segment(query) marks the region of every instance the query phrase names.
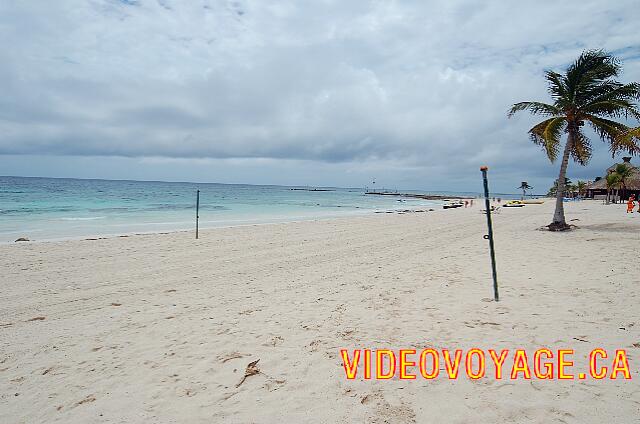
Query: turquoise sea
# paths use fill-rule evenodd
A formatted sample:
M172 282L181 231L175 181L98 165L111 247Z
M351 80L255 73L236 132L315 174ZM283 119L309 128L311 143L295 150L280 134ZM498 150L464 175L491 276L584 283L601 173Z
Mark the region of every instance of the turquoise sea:
M203 183L96 180L18 177L0 177L0 242L12 242L21 237L27 237L31 240L49 240L194 229L195 221L196 190L200 190L200 228L314 219L373 213L375 211L435 206L442 202L382 196L365 195L363 189L326 188L331 191L308 191L303 187L239 185Z

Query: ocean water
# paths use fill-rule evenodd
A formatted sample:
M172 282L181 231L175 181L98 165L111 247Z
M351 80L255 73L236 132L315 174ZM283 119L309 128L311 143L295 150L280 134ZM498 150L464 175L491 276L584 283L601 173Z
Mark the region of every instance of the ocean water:
M31 240L51 240L193 229L195 224L196 190L200 189L200 228L315 219L372 213L375 211L437 206L442 202L414 199L401 199L390 196L365 195L363 189L332 188L328 191L292 190L299 187L240 185L201 183L96 180L11 177L0 177L0 243L12 242L21 237L27 237Z

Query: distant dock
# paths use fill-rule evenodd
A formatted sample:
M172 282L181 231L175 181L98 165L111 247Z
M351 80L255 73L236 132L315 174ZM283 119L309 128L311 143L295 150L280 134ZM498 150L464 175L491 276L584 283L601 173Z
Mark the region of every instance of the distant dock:
M312 188L290 188L291 191L303 191L322 192L335 191L334 189L330 189Z
M472 199L472 197L464 196L449 196L439 195L421 194L407 193L385 192L371 192L369 191L364 193L368 195L392 196L401 197L414 198L428 200L436 200L459 199Z

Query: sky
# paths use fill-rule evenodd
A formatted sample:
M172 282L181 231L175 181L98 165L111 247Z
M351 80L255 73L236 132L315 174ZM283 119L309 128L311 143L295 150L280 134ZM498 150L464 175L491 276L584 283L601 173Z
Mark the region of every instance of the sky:
M354 0L278 1L256 0L34 0L0 1L0 175L359 187L372 186L400 189L478 191L482 188L479 167L487 164L493 191L515 192L521 181L528 181L536 192L546 192L559 170L526 135L536 118L523 114L507 120L509 105L524 100L549 101L543 76L546 69L562 71L585 49L603 48L623 60L622 82L640 81L640 47L637 26L640 16L638 0L522 1L368 1ZM594 157L586 168L571 163L568 174L573 180L595 178L614 161L605 144L594 138Z

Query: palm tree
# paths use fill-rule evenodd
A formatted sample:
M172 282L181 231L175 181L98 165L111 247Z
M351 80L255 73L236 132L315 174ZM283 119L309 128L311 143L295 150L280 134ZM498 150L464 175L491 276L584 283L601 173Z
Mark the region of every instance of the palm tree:
M620 175L615 172L611 172L606 176L607 196L606 200L606 204L610 204L610 194L613 190L618 188L621 182L621 178Z
M583 197L584 194L586 190L587 185L588 185L586 181L578 180L578 182L576 184L577 189L579 197Z
M565 194L565 178L570 155L578 164L585 165L591 157L591 142L581 129L587 121L602 140L608 143L613 154L623 150L633 154L640 151L638 143L640 132L635 132L624 124L608 118L632 117L640 120L640 111L635 103L640 97L640 84L636 83L623 84L615 80L621 69L619 60L600 50L589 50L583 52L576 61L567 68L565 73L561 74L550 70L545 72L549 92L553 100L552 104L537 102L522 102L514 104L508 114L509 118L519 111L527 110L533 114L547 117L529 130L531 140L536 144L542 146L551 162L556 160L560 151L562 134L566 132L567 136L562 155L556 197L556 205L552 223L547 227L551 230L561 231L569 229L565 219L563 204L563 198Z
M626 165L621 163L615 166L614 172L619 175L620 179L620 185L623 191L622 198L626 198L626 181L633 173L632 169Z
M522 200L524 200L526 196L526 191L534 188L527 183L529 182L524 181L522 183L521 181L521 186L518 187L518 189L522 189L523 194L522 196Z
M558 189L558 179L556 179L553 186L548 190L547 196L551 197L555 197L557 195ZM572 183L570 179L566 177L565 178L565 187L569 187Z

